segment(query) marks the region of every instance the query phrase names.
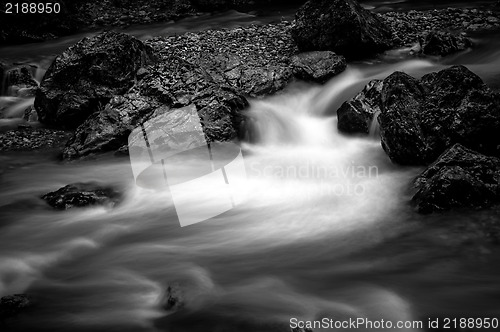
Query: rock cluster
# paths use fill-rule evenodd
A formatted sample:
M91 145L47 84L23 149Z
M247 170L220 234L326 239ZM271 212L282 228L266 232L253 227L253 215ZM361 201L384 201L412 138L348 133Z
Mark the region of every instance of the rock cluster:
M289 34L290 22L283 22L264 26L253 26L228 30L212 30L175 36L157 38L147 41L145 45L132 37L112 32L107 32L90 39L84 39L58 57L45 76L35 100L35 105L41 122L67 128L77 128L75 134L68 142L62 155L69 159L115 150L126 151L127 138L132 130L158 112L166 112L192 105L196 108L208 141L227 141L238 137L243 118L240 113L248 104L245 97L258 97L272 94L282 89L294 78L323 83L346 68L345 59L329 51L299 54ZM147 63L154 57L158 59L157 63Z
M433 161L448 148L458 143L482 153L500 156L500 98L499 94L489 89L479 77L463 66L453 66L438 72L427 74L418 80L402 72L395 72L382 81L371 82L357 96L343 104L338 111L339 120L338 125L339 130L351 133L367 133L367 126L373 119L375 112L380 111L378 118L383 148L394 163L410 165L426 165Z

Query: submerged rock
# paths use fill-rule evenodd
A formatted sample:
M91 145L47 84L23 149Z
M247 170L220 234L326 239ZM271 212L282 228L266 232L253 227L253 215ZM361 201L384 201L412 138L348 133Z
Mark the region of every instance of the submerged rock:
M459 144L456 144L444 153L415 180L415 186L418 190L412 199L420 213L427 213L444 210L456 207L465 207L484 208L500 202L500 158L486 156L466 148Z
M167 311L175 311L180 309L185 305L184 300L185 302L184 296L179 285L176 285L172 286L168 286L168 287L164 295L164 297L162 307Z
M109 31L90 38L85 38L69 48L55 59L42 80L40 88L36 94L35 105L41 122L66 128L76 128L92 113L102 110L107 103L114 95L123 94L134 85L137 70L151 63L153 58L151 50L140 41L133 37L126 34Z
M444 56L461 51L465 50L471 47L472 43L470 39L461 35L455 35L448 32L433 31L425 36L421 42L422 53L429 55L435 55Z
M367 134L369 133L376 114L380 113L381 97L381 91L384 83L380 80L372 80L363 89L363 90L350 100L343 103L337 111L338 123L338 130L345 133L352 134Z
M41 198L47 201L48 204L53 207L60 210L64 210L76 207L82 207L92 205L104 205L113 206L121 201L122 197L121 193L115 189L108 186L103 186L95 182L89 182L87 183L73 183L61 188L56 191L45 194Z
M16 316L24 311L29 308L33 306L33 302L27 294L15 294L11 295L5 296L0 299L0 322L5 319Z
M408 165L428 165L447 149L457 143L485 154L500 156L500 95L487 87L479 77L463 66L453 66L441 71L424 75L420 81L402 72L395 72L384 79L376 90L369 84L360 94L342 105L338 112L338 128L343 132L367 134L367 125L372 121L374 113L380 110L378 118L382 146L393 162Z
M320 83L324 83L333 77L346 69L347 64L345 58L342 56L337 55L333 52L329 51L314 51L312 52L307 52L294 55L291 59L291 63L293 75L298 78L306 81L310 81Z
M296 14L295 26L291 30L292 35L300 51L311 51L330 50L350 58L360 58L383 51L392 47L392 34L388 27L377 15L363 8L354 0L310 0L303 5Z

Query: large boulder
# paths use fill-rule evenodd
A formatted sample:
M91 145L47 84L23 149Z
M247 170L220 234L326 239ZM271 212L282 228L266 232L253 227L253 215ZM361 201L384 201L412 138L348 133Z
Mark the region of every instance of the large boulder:
M133 37L126 34L109 31L90 38L85 38L69 48L55 59L45 75L36 96L35 105L41 122L65 128L76 128L91 114L102 109L114 95L124 94L134 83L137 71L152 62L153 58L151 50L140 41Z
M496 203L500 203L500 158L486 156L466 148L459 144L456 144L444 153L415 180L415 185L418 191L412 199L420 213L427 213L449 209L455 207L470 207L479 208L488 207Z
M219 75L210 68L188 62L178 57L172 57L169 61L156 65L144 74L141 81L124 96L115 96L103 110L90 116L76 131L74 135L68 142L62 155L67 159L73 159L115 150L125 150L128 143L128 137L132 130L159 114L163 114L177 110L195 110L199 116L206 138L209 142L216 141L229 141L238 137L238 131L243 119L239 112L248 105L247 100L235 89L228 85L223 75Z
M63 210L69 209L75 207L83 207L91 205L102 205L113 206L121 201L122 197L122 193L112 187L100 185L99 183L93 182L88 182L86 183L76 183L70 184L55 191L47 193L40 198L44 199L51 206L56 209Z
M338 123L338 130L344 133L351 134L369 134L375 118L380 112L381 100L381 92L383 85L382 80L372 80L354 97L350 100L343 103L337 111Z
M401 72L396 72L384 79L378 89L370 88L370 84L364 89L374 94L368 98L362 93L347 102L338 110L338 130L354 133L367 134L367 124L373 121L374 114L380 110L378 117L382 146L393 162L409 165L428 165L447 149L457 143L485 154L500 156L500 95L487 87L479 77L463 66L453 66L443 70L425 75L419 80Z
M434 31L426 35L420 42L422 53L429 55L445 56L456 52L465 50L471 47L472 43L470 39L461 35L456 35L448 32Z
M386 50L392 47L392 33L383 21L375 14L363 8L354 0L310 0L303 5L296 14L295 26L291 30L292 35L300 51L330 50L350 58L359 58Z
M329 51L314 51L310 52L305 52L292 56L291 61L292 72L295 77L307 81L311 81L323 84L333 77L345 70L347 65L345 58L342 56L337 55L333 52Z

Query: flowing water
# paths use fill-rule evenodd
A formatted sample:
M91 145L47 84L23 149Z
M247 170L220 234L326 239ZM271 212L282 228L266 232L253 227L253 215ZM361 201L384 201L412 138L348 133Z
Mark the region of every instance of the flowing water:
M472 68L490 85L500 88L499 39L495 35L478 37L475 50L439 61L432 59L404 59L402 50L368 63L351 64L346 71L322 87L299 84L291 86L282 94L261 100L251 100L247 115L251 119L256 140L242 145L248 175L244 203L221 215L201 223L180 228L170 194L145 190L134 185L129 159L113 158L75 163L60 163L55 152L3 153L0 158L0 295L29 292L38 304L32 312L5 323L17 331L276 331L273 324L287 324L292 316L300 319L361 317L373 320L410 321L427 321L427 317L500 317L500 249L485 240L479 225L499 218L498 211L459 212L428 216L417 215L408 202L412 193L410 182L422 169L392 165L382 149L374 127L371 137L346 137L337 132L335 111L342 102L356 93L371 79L383 78L398 69L417 77L453 63L462 63ZM102 207L53 211L39 196L73 182L94 180L120 187L126 194L125 200L113 209ZM176 313L164 311L165 293L169 285L181 291L185 309ZM409 328L403 331L420 331L425 329Z

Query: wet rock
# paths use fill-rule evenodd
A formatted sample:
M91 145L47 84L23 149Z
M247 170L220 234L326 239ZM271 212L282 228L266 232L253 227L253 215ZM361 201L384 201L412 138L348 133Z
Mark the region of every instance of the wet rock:
M352 134L368 134L376 114L380 113L381 97L381 92L383 85L382 80L373 80L366 85L363 90L350 100L343 103L337 111L338 123L338 130L345 133Z
M456 35L446 32L433 31L425 36L421 42L422 52L428 55L435 55L444 56L461 51L468 49L472 46L472 42L468 38L461 35Z
M389 49L393 45L391 32L384 22L376 15L363 8L355 0L310 0L303 5L296 14L295 26L291 30L292 35L300 51L309 51L330 50L350 58L360 58Z
M324 83L336 75L345 70L347 64L344 57L336 55L334 52L328 51L315 51L311 52L306 52L295 55L291 59L291 63L293 75L298 78L307 81L311 81L319 83Z
M179 286L177 285L173 285L175 286L168 286L164 296L163 303L162 307L166 310L169 311L173 311L181 309L184 305L184 296Z
M378 118L382 146L393 162L408 165L428 165L447 149L458 143L484 154L500 156L500 95L487 87L479 77L463 66L453 66L441 71L424 75L420 81L402 72L395 72L382 81L382 88L374 89L369 85L364 89L373 94L367 98L364 91L338 109L339 121L339 128L345 132L366 134L367 123L371 121L373 114L380 110Z
M41 122L66 128L75 128L82 123L90 114L100 111L114 95L124 94L134 84L135 76L139 68L151 63L153 58L151 50L140 41L128 35L111 31L102 33L92 38L85 38L69 48L55 59L43 79L35 99L35 105Z
M195 105L208 141L228 141L236 138L238 134L237 129L242 119L239 112L249 104L238 90L228 83L223 73L217 68L209 67L202 62L196 63L188 61L173 55L168 62L154 67L151 71L134 89L144 96L150 97L172 108L180 108L191 105Z
M22 127L14 130L10 130L6 132L0 133L0 152L15 151L31 151L41 149L62 149L69 138L71 137L72 133L66 131L44 128L33 128L29 126L27 127Z
M402 72L395 72L386 78L383 82L383 87L381 93L381 112L378 118L380 129L382 147L391 159L393 161L400 164L417 164L430 162L428 155L429 148L425 139L425 136L420 127L421 108L427 93L425 89L418 80Z
M484 208L500 202L500 158L490 157L466 148L460 144L456 144L444 153L415 180L417 191L412 200L420 213L427 213L445 210L456 207L463 207Z
M0 299L0 321L12 317L16 316L21 313L33 306L33 303L29 296L25 294L15 294L11 295L5 296Z
M41 198L47 201L48 204L56 209L65 210L75 207L82 207L92 205L102 205L113 206L121 201L122 197L121 193L115 189L107 186L103 186L95 182L90 182L86 183L73 183L61 188L56 191L45 194Z
M63 157L67 159L72 159L120 149L123 145L127 143L127 139L132 130L151 115L155 110L162 109L168 110L167 106L157 101L152 98L143 96L136 93L132 93L122 96L114 96L102 111L91 115L83 124L78 127L75 133L67 142L63 152Z

